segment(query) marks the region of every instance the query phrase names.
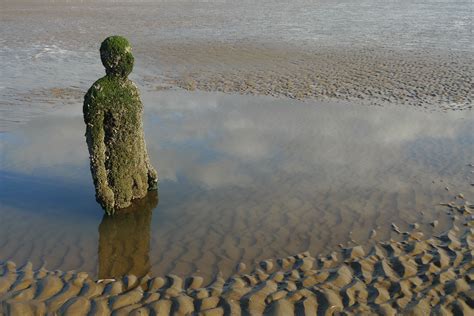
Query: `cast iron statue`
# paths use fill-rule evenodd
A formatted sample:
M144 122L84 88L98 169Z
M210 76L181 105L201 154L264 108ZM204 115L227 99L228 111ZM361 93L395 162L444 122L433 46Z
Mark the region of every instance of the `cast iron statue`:
M132 200L144 197L149 190L155 190L157 186L157 173L150 163L145 144L142 119L143 108L138 89L132 81L127 78L133 68L134 60L128 40L120 36L110 36L103 41L100 48L100 55L107 74L95 82L84 97L83 113L86 126L86 137L90 158L90 165L96 191L96 199L108 214L113 214L115 210L130 206Z

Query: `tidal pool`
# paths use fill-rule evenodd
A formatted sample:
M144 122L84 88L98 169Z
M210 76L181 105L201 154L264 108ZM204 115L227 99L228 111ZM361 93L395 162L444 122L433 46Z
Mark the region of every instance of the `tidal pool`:
M327 254L339 244L371 243L369 236L373 228L377 233L375 240L398 237L389 227L392 222L403 228L417 221L425 232L441 231L449 226L450 220L439 203L451 200L459 193L472 200L474 132L474 116L471 111L431 112L398 106L375 107L346 104L291 101L266 97L242 96L196 92L144 92L145 116L145 135L150 157L159 174L159 194L151 194L128 210L111 218L105 216L95 200L84 134L85 129L80 101L57 108L0 134L0 260L12 260L20 264L28 261L53 269L86 271L101 279L129 273L163 275L169 273L184 275L195 273L209 278L219 272L230 274L238 262L252 263L258 260L285 256L308 250L314 255ZM441 223L435 228L429 225L435 218Z

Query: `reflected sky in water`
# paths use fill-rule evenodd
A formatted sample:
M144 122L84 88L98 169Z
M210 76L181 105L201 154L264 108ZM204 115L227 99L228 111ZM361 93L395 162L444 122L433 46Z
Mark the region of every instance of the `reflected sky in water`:
M442 211L434 206L453 195L443 187L472 195L472 174L468 164L474 155L474 115L470 112L431 113L394 107L364 107L347 104L317 104L267 98L170 91L144 93L145 115L145 134L150 157L159 174L159 206L146 203L143 218L107 220L94 198L94 189L90 173L80 104L64 107L9 132L0 134L2 158L0 168L0 258L23 262L29 260L52 269L78 269L109 276L133 270L133 256L123 259L124 264L115 264L103 258L116 256L99 249L136 249L137 275L150 268L154 274L175 273L179 274L196 273L209 277L219 271L228 273L237 263L287 255L308 249L317 255L351 239L366 242L371 229L381 229L380 238L391 237L388 227L392 221L403 226L415 221L426 223L438 217L443 228ZM122 229L123 222L134 223ZM135 236L138 225L144 229Z

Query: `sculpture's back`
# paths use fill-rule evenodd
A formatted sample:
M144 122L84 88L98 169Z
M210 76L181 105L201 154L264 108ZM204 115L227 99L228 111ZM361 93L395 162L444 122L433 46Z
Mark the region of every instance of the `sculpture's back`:
M96 190L96 198L108 213L112 212L116 209L129 206L132 199L144 197L149 189L156 189L157 177L156 172L150 164L146 148L143 131L142 118L143 108L137 87L127 77L132 70L134 60L129 43L125 38L118 36L112 36L103 41L100 49L102 61L106 69L106 75L94 83L85 96L83 109L86 126L86 137L90 156L91 170Z

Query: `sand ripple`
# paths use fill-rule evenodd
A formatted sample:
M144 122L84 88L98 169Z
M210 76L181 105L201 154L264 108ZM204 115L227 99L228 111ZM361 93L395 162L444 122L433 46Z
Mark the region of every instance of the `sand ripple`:
M47 313L56 313L68 315L104 315L112 312L116 315L238 315L242 314L259 315L330 315L342 312L346 314L374 314L395 315L400 313L423 315L434 313L465 315L472 314L474 306L472 297L474 236L474 206L466 202L462 204L447 203L448 211L457 217L451 229L428 239L413 225L411 230L399 232L403 237L401 241L390 240L378 243L371 247L356 246L345 248L327 255L314 257L308 252L275 260L264 260L252 270L247 272L245 263L239 264L236 273L227 279L218 274L213 281L204 286L202 277L192 276L184 279L172 274L162 277L137 277L128 275L120 279L108 279L94 280L86 273L50 271L44 269L34 270L31 262L20 268L10 261L0 264L0 292L1 312L11 315L43 315Z
M474 74L474 62L472 54L454 52L439 54L427 51L415 50L396 51L377 47L362 49L296 48L260 43L207 43L161 44L156 53L159 57L166 84L175 85L188 90L222 91L228 93L254 94L303 99L307 98L349 100L355 102L380 105L390 103L420 106L428 108L471 109L474 98L472 89Z

